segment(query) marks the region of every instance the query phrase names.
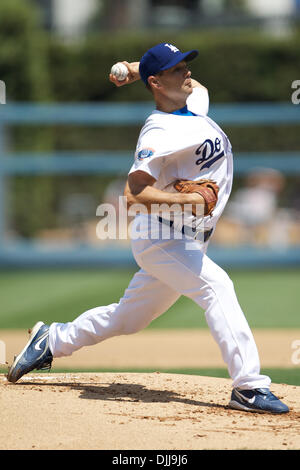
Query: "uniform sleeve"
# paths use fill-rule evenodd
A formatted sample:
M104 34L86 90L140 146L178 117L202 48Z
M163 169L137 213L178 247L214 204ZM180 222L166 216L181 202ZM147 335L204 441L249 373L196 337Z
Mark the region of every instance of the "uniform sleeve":
M195 87L192 94L188 97L187 102L187 106L190 111L200 115L207 115L209 108L209 97L207 89L203 87Z
M157 180L159 176L164 163L164 156L170 152L166 148L163 137L164 133L163 129L154 129L140 136L137 145L135 155L135 159L133 164L128 174L130 174L136 171L143 171L147 173Z

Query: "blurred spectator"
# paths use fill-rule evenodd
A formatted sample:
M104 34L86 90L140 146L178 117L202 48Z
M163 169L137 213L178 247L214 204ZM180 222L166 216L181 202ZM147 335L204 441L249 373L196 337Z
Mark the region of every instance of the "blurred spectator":
M244 243L265 244L279 249L285 247L289 242L289 233L293 219L292 213L290 209L279 208L279 197L285 186L285 178L281 173L273 169L266 168L255 170L248 174L245 182L245 186L235 192L232 196L226 208L220 228L215 241L221 242Z
M124 178L120 177L120 178L113 179L107 187L103 198L105 203L109 203L113 205L114 206L117 213L118 213L119 209L119 197L123 196L126 182L126 178Z
M268 222L274 217L278 202L278 197L284 186L285 180L283 176L278 171L271 169L264 169L249 173L245 181L246 186L236 191L227 207L227 215L233 219L241 222L249 227Z

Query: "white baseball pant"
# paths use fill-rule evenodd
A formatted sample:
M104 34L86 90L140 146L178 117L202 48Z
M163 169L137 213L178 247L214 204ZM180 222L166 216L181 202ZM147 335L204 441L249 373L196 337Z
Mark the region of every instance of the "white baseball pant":
M98 343L110 337L135 333L146 327L149 323L162 314L177 301L180 295L185 295L197 303L205 312L206 320L211 332L221 351L223 359L227 365L229 374L232 379L232 386L245 389L268 388L271 382L270 378L260 374L260 363L257 349L253 336L236 297L233 284L227 274L206 255L207 244L184 237L177 240L171 230L171 237L164 239L161 224L156 220L151 227L152 239L149 235L148 216L140 216L136 218L134 230L140 232L140 238L131 240L134 257L141 268L134 276L119 302L90 309L71 322L65 323L54 323L50 325L49 336L50 349L54 357L68 356L82 347Z

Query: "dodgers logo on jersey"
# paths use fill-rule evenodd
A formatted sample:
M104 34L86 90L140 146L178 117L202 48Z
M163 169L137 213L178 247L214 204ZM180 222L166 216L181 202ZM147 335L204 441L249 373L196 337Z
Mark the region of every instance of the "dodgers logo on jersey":
M143 160L143 159L151 157L154 153L154 150L150 148L144 148L138 152L137 159L139 160Z
M218 160L223 157L225 153L221 146L221 140L217 137L214 142L210 139L206 139L196 150L196 155L201 155L201 157L196 161L196 165L202 165L200 169L201 170L205 168L209 168Z

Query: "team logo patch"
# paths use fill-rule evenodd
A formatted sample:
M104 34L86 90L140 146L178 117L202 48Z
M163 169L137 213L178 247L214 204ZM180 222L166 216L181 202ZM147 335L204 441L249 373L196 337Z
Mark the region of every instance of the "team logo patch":
M166 43L165 46L166 47L167 47L174 53L179 52L179 49L173 45L171 44Z
M150 148L146 148L139 151L137 157L138 160L143 160L143 159L151 157L154 153L154 150Z

